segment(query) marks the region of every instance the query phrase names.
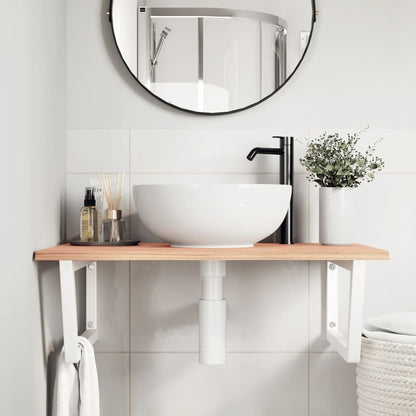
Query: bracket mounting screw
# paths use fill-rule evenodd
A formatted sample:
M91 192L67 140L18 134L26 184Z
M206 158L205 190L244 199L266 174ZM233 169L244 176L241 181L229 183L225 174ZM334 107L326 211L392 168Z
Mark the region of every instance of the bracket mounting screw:
M334 269L335 271L336 266L334 264L330 264L329 266L329 270L333 271Z
M330 322L329 323L329 327L331 328L335 328L336 327L336 323L332 321Z

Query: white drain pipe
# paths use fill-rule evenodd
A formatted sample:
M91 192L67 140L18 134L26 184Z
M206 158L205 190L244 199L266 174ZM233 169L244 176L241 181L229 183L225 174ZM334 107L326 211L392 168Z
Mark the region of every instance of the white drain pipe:
M226 302L223 298L223 278L226 272L225 261L200 261L200 272L202 288L202 292L201 299L199 303L199 360L200 364L215 365L225 364L226 358Z

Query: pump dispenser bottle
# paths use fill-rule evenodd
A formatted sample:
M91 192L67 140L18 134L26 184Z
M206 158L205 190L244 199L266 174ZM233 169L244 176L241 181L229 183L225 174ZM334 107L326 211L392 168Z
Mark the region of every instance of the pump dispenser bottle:
M80 215L80 237L81 241L86 242L95 242L99 240L98 216L98 212L95 207L96 203L94 195L94 188L90 187L85 188L85 193L84 206L81 210Z

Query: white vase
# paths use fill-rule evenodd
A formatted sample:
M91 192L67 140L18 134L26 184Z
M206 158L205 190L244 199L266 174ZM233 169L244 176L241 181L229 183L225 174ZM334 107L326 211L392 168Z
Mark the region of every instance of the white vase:
M321 187L319 190L319 240L322 245L351 245L353 234L353 222L352 203L351 196L352 188Z

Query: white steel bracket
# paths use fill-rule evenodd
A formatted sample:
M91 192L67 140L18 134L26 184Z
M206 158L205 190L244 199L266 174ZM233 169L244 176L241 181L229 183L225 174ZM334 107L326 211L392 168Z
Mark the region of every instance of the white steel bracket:
M363 323L363 311L364 299L366 262L359 260L352 261L337 261L327 262L327 309L326 324L327 340L331 345L341 356L346 361L350 363L356 363L360 361L362 327ZM348 312L348 318L346 334L342 333L339 329L338 310L338 268L343 268L350 272Z
M65 363L77 363L81 357L81 352L78 343L78 318L76 297L75 276L76 271L85 267L86 269L86 330L80 335L86 338L93 344L97 341L97 267L96 262L63 260L59 262L60 272L61 297L62 311Z

